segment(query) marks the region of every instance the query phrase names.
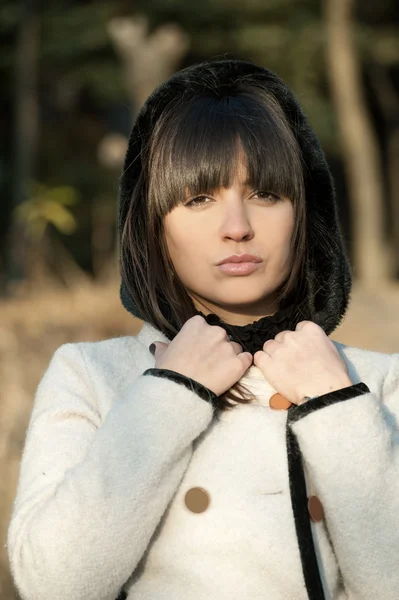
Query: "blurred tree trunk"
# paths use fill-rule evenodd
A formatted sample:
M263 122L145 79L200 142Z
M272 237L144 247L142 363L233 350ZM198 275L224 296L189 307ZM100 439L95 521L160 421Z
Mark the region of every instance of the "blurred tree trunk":
M25 0L16 43L15 86L15 142L12 211L26 198L26 186L32 178L37 150L37 144L39 124L39 109L37 77L40 20L39 13L39 0ZM25 278L25 267L28 245L24 227L12 217L10 229L7 236L8 240L5 264L8 291L12 293L14 287Z
M385 133L387 140L387 159L388 173L389 203L390 215L392 218L392 229L394 249L396 277L399 277L399 98L394 85L385 67L378 64L373 64L369 70L370 79L384 116Z
M158 85L168 78L176 69L189 47L189 37L177 24L165 24L159 27L149 35L148 28L148 19L144 17L120 17L110 21L108 30L117 51L122 60L124 70L126 86L135 109L139 109L154 89Z
M378 143L371 124L362 90L361 66L353 37L353 27L352 18L355 0L325 0L325 21L327 37L327 64L330 84L342 140L342 148L348 180L354 236L354 276L363 283L372 285L379 281L388 280L392 272L392 258L388 245L384 240L383 180Z

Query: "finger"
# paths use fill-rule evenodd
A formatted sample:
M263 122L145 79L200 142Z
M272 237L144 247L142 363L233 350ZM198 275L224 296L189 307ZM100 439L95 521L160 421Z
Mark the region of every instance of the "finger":
M230 344L233 348L236 354L239 354L243 352L243 348L242 347L239 343L235 342L229 342Z
M296 331L298 331L304 328L307 324L312 323L312 321L306 320L298 323L296 327Z
M251 365L253 361L253 357L251 353L247 352L243 352L238 354L238 357L241 361L246 371Z
M271 357L263 351L259 351L254 354L254 363L257 367L263 371L268 369L269 363Z
M275 341L280 342L280 343L284 341L284 340L290 332L288 331L281 331L283 332L279 332L274 338Z
M272 355L275 350L279 347L281 347L281 342L280 342L273 339L265 342L263 346L263 351L270 355Z

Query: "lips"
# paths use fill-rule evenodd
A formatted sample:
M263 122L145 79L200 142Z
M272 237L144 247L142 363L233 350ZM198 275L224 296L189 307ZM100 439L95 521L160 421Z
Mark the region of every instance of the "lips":
M218 263L218 266L221 265L229 263L258 263L262 262L262 259L254 255L246 254L243 254L239 255L233 255L224 259Z
M228 262L218 265L218 269L225 274L230 275L248 275L252 273L260 268L260 262L238 262L234 263L232 262Z

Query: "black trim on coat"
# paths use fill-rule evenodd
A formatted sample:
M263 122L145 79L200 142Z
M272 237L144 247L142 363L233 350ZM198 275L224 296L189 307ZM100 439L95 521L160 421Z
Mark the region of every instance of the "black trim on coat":
M286 442L288 458L288 467L291 501L297 537L305 584L309 600L325 600L325 597L316 555L308 510L307 506L308 502L306 483L301 453L298 442L290 427L290 410L287 419L286 438Z
M201 398L216 407L219 398L214 392L198 382L190 378L172 370L166 369L151 368L144 371L143 375L150 375L168 379L177 383L183 385L191 391L197 394Z
M286 430L286 440L290 493L293 513L305 584L309 600L325 600L325 596L317 559L308 507L308 497L302 456L299 444L290 425L315 411L341 401L348 400L371 391L365 383L359 383L318 397L298 406L292 405L288 411Z
M370 393L368 386L365 383L361 382L317 397L298 406L295 405L291 407L289 419L291 423L295 422L315 411L345 400L351 399L363 394Z

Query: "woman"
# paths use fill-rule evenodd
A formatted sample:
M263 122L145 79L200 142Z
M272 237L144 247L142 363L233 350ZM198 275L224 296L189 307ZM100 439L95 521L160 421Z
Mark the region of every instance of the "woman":
M120 192L121 296L125 308L145 321L140 334L91 343L64 344L57 350L37 391L23 455L19 485L7 538L12 574L23 599L113 600L117 597L138 600L322 600L394 600L399 585L399 435L399 357L353 348L332 342L327 336L337 327L347 308L352 281L338 226L333 187L323 152L298 103L284 83L268 70L242 61L216 60L186 68L154 91L139 114L130 139Z

